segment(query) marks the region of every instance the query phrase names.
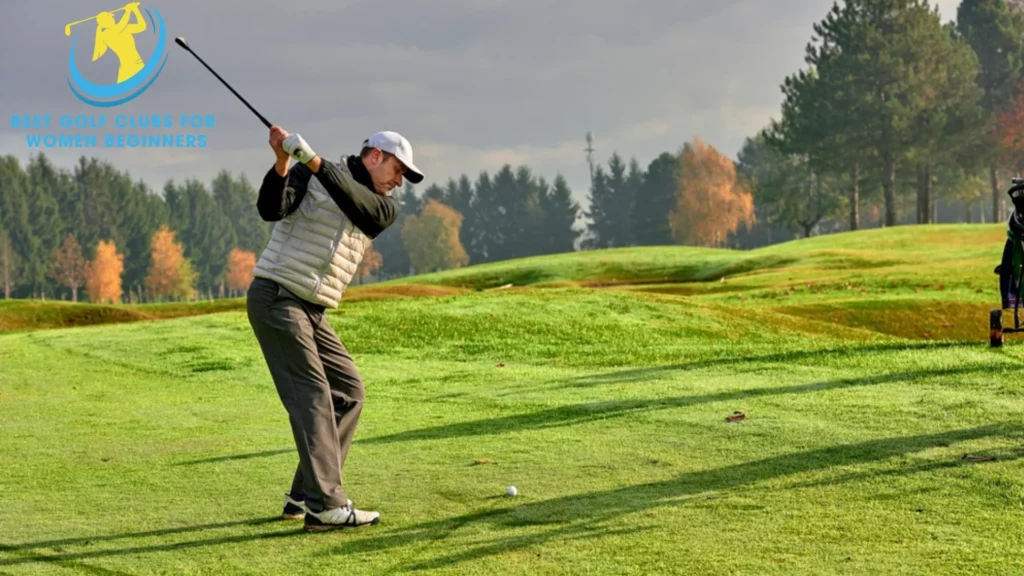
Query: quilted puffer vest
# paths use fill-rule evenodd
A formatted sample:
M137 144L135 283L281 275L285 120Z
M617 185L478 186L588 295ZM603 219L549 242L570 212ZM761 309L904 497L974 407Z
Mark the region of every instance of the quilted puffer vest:
M298 209L274 225L269 242L255 266L254 276L273 280L305 300L330 308L337 308L366 251L372 240L354 225L333 200L314 174L308 181L308 190ZM349 174L346 158L342 158L339 168Z

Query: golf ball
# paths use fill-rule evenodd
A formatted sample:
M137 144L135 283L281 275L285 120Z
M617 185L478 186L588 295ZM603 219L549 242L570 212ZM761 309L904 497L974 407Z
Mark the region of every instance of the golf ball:
M506 491L507 496L513 496L517 495L517 488L514 486L509 486Z

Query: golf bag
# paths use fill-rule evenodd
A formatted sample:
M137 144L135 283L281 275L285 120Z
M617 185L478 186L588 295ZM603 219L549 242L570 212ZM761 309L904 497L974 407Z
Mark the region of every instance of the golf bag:
M999 278L1001 308L990 310L990 347L1002 347L1004 334L1024 332L1021 326L1020 315L1022 278L1024 270L1024 178L1013 178L1012 185L1008 193L1014 205L1014 209L1008 220L1007 235L1000 264L994 269ZM1013 309L1013 328L1003 326L1002 312L1008 309Z
M999 277L1002 309L1019 309L1021 302L1021 289L1022 267L1024 263L1024 179L1014 177L1012 186L1008 192L1013 202L1014 209L1008 220L1007 231L1007 239L1005 243L1001 261L994 271Z

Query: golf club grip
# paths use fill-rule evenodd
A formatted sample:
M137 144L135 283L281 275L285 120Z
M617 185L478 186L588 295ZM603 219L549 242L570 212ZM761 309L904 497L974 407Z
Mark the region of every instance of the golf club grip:
M272 124L254 108L218 74L200 57L188 46L187 50L205 67L219 80L245 105L260 119L267 128L271 128Z

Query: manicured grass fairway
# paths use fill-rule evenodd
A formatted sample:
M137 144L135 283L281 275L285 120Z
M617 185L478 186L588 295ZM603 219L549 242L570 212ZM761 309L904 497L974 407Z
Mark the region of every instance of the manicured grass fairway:
M241 306L205 315L121 323L34 330L24 324L26 302L0 305L0 324L14 330L0 338L0 574L291 574L423 572L457 574L1024 574L1024 347L1010 336L1001 350L987 348L987 310L999 304L994 274L1004 235L998 226L905 227L812 239L745 253L677 248L631 249L547 257L471 268L351 290L349 301L329 317L361 368L368 390L364 416L346 468L346 486L357 505L382 512L380 526L314 536L277 517L297 461L287 421ZM40 321L75 317L66 303L35 303L31 315ZM84 321L128 320L124 307L101 307ZM518 486L519 497L504 497L508 485ZM737 410L746 420L725 422Z

